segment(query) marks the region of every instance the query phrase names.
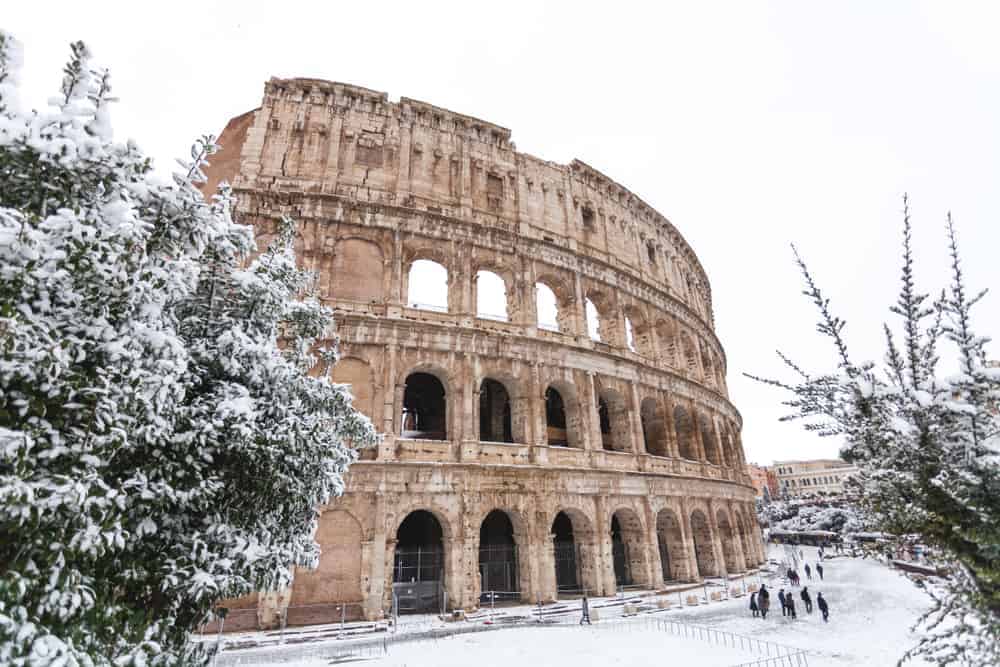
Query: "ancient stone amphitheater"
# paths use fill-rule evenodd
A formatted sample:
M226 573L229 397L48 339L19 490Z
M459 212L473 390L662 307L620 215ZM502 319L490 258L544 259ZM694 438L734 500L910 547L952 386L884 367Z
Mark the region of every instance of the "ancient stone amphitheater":
M260 108L230 120L221 137L208 188L225 178L235 187L238 218L255 226L265 243L283 214L300 221L300 260L318 273L322 298L336 311L343 358L332 373L335 380L352 384L356 407L370 416L385 439L351 468L345 495L323 509L316 538L324 551L317 570L297 570L291 590L233 602L250 613L226 626L272 625L283 611L289 625L382 615L396 601L400 612L474 607L487 596L533 603L583 593L606 596L624 587L655 589L667 582L738 573L762 562L763 554L740 438L741 417L727 397L725 352L715 334L709 278L676 227L629 190L579 160L565 166L517 152L508 129L425 103L339 83L308 79L271 79Z

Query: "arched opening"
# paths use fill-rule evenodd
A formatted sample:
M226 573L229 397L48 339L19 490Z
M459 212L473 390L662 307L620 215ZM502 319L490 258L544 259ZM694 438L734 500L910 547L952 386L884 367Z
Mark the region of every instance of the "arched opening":
M443 594L444 568L445 563L442 526L434 515L424 510L418 510L408 514L397 530L393 572L393 588L399 611L403 613L422 613L439 611Z
M683 351L686 372L692 377L698 377L698 361L697 348L694 339L685 332L681 337L681 344Z
M514 533L514 528L509 516L501 510L492 510L483 521L480 530L479 561L481 602L489 602L493 599L500 600L518 600L520 593L517 548Z
M675 431L680 457L690 460L698 460L698 456L694 433L694 427L693 422L687 410L682 406L675 406L673 413Z
M539 282L536 285L536 301L537 323L538 328L553 331L560 331L559 320L559 310L558 301L554 291L546 284Z
M577 562L577 549L572 519L564 512L560 511L556 516L552 525L553 544L557 591L561 593L572 593L581 591L580 575Z
M699 414L699 423L703 447L708 461L713 464L720 465L721 461L718 448L718 444L713 423L705 414Z
M546 408L547 443L551 446L566 446L574 448L582 448L580 434L582 430L579 405L575 397L575 387L570 383L563 381L557 381L547 387L545 394Z
M659 355L667 364L671 368L679 369L678 354L679 341L676 332L676 325L671 321L664 319L660 319L656 324L656 332L659 343Z
M685 548L681 526L674 512L668 509L663 509L657 515L656 529L661 568L664 582L682 580L690 576L686 571L684 556Z
M713 387L717 387L717 379L712 358L707 345L703 342L701 346L701 356L702 366L704 370L704 376L706 384Z
M655 399L648 397L641 402L640 413L646 453L656 456L669 456L668 449L666 431L661 408Z
M614 512L611 518L612 559L616 585L619 588L637 585L647 585L645 562L644 533L641 523L636 512L627 508L623 508Z
M600 424L602 443L602 449L609 451L629 451L630 436L627 409L624 398L616 391L607 388L599 390L597 407Z
M597 307L591 299L587 298L585 301L585 313L588 334L592 341L602 342L601 331L601 319Z
M508 309L506 288L504 280L498 274L485 270L479 270L476 275L476 292L477 318L508 322Z
M634 353L638 352L636 344L635 336L632 321L630 317L626 314L625 319L626 343L627 348Z
M714 576L718 573L713 546L713 539L710 526L706 517L700 510L694 510L690 517L692 533L699 576Z
M415 438L437 440L447 440L446 404L444 387L439 379L430 373L418 372L409 375L406 379L403 402L401 437L406 438Z
M569 446L567 434L565 406L561 394L555 389L549 386L545 393L545 407L547 434L547 444L551 446Z
M505 386L494 379L486 378L480 386L479 399L480 441L514 443L512 431L511 400Z
M727 572L732 573L736 573L741 569L737 562L735 546L735 537L726 512L720 509L716 516L725 565Z
M448 271L442 264L429 260L421 259L413 262L408 275L408 289L407 302L411 308L415 308L443 312L448 312Z
M617 513L612 516L611 528L613 564L616 586L620 587L632 584L631 572L628 553L628 546L623 538L621 527Z
M752 567L755 563L755 559L750 547L747 525L739 511L736 511L735 516L736 525L735 528L744 556L744 568ZM764 491L767 491L766 486Z

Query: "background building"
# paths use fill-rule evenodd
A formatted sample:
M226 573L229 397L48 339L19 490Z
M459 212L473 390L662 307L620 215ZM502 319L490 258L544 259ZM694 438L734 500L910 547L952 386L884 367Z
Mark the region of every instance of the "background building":
M753 463L747 464L747 471L756 494L757 498L765 499L774 499L779 497L779 486L777 476L773 467L761 466Z
M818 459L802 461L776 461L772 467L776 474L780 493L785 496L798 496L817 493L832 494L844 493L844 481L857 470L856 466L837 459Z
M224 178L234 186L237 220L255 226L260 246L268 243L283 215L299 221L298 259L318 275L319 297L335 311L342 358L332 371L334 380L351 384L356 406L371 418L385 439L350 468L344 494L322 510L316 538L323 551L317 570L297 569L290 591L230 602L230 608L256 609L258 625L272 625L284 611L290 625L340 620L340 614L378 618L397 599L399 608L417 611L476 607L488 590L524 602L549 601L563 595L610 595L623 586L657 588L671 580L691 581L745 571L765 560L740 438L741 417L727 396L725 353L714 331L711 290L703 266L673 225L626 188L578 160L564 166L516 151L507 128L408 98L393 103L384 92L313 79L271 79L260 107L228 122L208 176L207 191Z

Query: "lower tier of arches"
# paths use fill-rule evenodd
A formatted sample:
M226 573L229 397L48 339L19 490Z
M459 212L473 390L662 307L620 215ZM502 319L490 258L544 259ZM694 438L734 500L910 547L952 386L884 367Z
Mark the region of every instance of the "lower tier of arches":
M289 625L335 622L344 617L376 619L390 612L394 602L401 611L430 612L489 604L491 598L529 603L546 602L573 595L610 596L622 588L658 589L670 582L697 581L706 577L738 575L764 562L764 553L750 490L742 486L698 480L636 475L526 471L509 468L356 464L346 494L323 509L315 536L322 552L317 569L297 569L290 590L259 597L257 625L267 627L285 614Z

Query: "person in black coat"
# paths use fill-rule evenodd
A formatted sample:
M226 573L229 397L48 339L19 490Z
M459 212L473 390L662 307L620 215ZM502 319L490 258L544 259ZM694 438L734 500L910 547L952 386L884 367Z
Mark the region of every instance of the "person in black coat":
M810 566L806 563L804 566L804 570L807 576L808 577L806 578L811 580L811 570Z
M750 599L749 607L752 613L753 618L759 616L759 609L757 601L757 593L752 593Z
M816 563L816 570L818 574L820 576L821 582L823 579L823 571L824 571L823 567L820 563Z
M823 597L821 592L817 596L817 605L823 616L824 622L828 622L829 611L827 603Z
M808 591L808 587L804 587L802 591L800 596L805 606L807 613L811 614L813 609L813 605L811 596Z
M794 600L794 596L790 593L785 596L785 600L789 616L793 619L797 617Z
M787 611L786 596L783 589L781 589L778 594L778 598L782 609L782 614L783 616L787 615Z

